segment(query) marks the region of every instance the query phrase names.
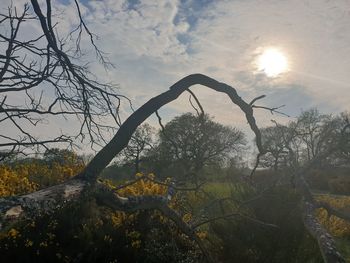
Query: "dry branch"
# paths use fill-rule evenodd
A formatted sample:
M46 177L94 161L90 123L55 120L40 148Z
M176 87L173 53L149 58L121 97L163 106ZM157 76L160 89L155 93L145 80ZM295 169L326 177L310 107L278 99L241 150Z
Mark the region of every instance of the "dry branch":
M263 152L261 142L260 133L255 121L252 108L243 100L238 95L235 89L228 85L217 81L207 76L200 74L193 74L182 79L176 83L167 91L153 98L147 102L131 115L120 127L117 133L112 139L90 162L82 173L78 175L72 180L65 183L65 185L68 185L76 180L81 180L92 185L96 183L97 178L101 172L110 162L128 143L132 135L138 126L146 119L161 107L174 100L178 97L192 85L200 84L216 91L226 93L234 104L238 105L245 114L248 122L250 125L256 136L256 141L260 152ZM0 200L0 209L4 201ZM21 197L17 198L20 204ZM55 187L50 189L54 192ZM38 200L39 204L43 200ZM12 197L12 199L16 199L16 197ZM29 195L34 195L34 193Z
M182 79L176 83L167 91L153 98L147 102L131 115L120 127L117 133L107 145L92 159L83 172L72 179L62 184L45 189L27 195L0 199L0 203L1 223L8 223L19 219L25 216L29 217L36 212L49 212L67 202L78 199L84 191L93 189L96 190L96 185L97 179L102 170L109 164L112 159L126 147L137 127L143 123L148 117L159 110L159 108L176 99L192 85L200 84L216 91L226 93L234 104L238 105L244 113L251 128L255 132L257 146L260 152L263 152L259 130L254 119L252 107L239 97L235 89L228 85L217 81L207 76L200 74L193 74ZM206 253L199 240L193 233L193 229L189 230L187 224L178 218L175 211L168 207L165 203L151 197L152 202L146 198L141 202L133 202L138 199L129 198L122 203L120 198L111 192L105 191L105 195L110 196L103 202L111 202L110 204L127 211L135 209L158 209L174 221L183 232L193 238L201 248L204 254Z

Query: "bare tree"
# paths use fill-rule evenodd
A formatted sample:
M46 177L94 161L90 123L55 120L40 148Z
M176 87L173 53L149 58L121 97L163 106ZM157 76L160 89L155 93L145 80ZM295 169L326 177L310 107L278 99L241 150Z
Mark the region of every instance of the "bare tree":
M310 109L310 110L302 112L298 118L295 124L295 129L297 136L301 143L300 154L299 154L305 162L309 162L325 152L334 151L339 145L337 141L340 137L341 130L343 125L341 122L340 118L330 115L320 114L317 109Z
M140 164L144 159L146 154L152 149L154 144L153 137L154 133L153 129L149 124L145 123L136 129L135 133L133 135L126 148L123 150L121 154L125 162L131 162L134 164L135 172L136 173L140 172Z
M116 87L108 83L100 83L89 70L88 65L80 65L79 60L82 56L80 42L83 32L91 37L91 42L101 63L106 67L110 65L105 59L102 52L95 45L94 38L82 19L78 3L76 7L79 20L76 28L66 36L59 36L56 29L57 25L52 14L51 1L46 0L46 14L44 14L41 7L36 0L31 0L31 6L27 3L20 12L17 7L10 6L6 14L0 14L0 41L4 54L0 56L0 124L7 127L7 132L2 130L0 134L0 147L2 160L14 152L20 152L29 153L28 149L37 150L50 144L62 143L73 146L75 139L85 140L86 136L92 145L104 145L105 131L114 130L120 125L118 118L118 112L120 101L124 96L118 94ZM66 118L80 123L80 127L73 135L61 134L51 134L44 138L38 138L32 130L45 128L45 123L49 117L55 122L58 118ZM35 33L28 39L24 39L21 35L27 28L39 25L42 32ZM114 119L115 124L109 125L104 124L106 118Z
M263 142L264 149L266 150L266 154L260 158L260 163L265 167L273 167L274 170L277 171L279 167L283 163L288 152L285 146L285 130L288 128L280 125L275 127L273 126L262 129L261 130Z

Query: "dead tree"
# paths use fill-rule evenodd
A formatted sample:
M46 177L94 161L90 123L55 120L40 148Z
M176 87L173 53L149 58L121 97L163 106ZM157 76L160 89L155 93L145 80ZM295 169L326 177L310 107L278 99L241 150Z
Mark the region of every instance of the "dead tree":
M46 1L46 13L45 16L37 0L32 0L31 5L25 4L21 11L16 7L10 6L6 14L0 14L0 42L4 52L0 57L0 124L8 129L0 131L0 160L19 152L26 153L45 150L47 145L60 143L72 146L77 139L91 141L92 146L105 144L105 131L115 131L120 124L118 117L118 111L121 99L126 98L117 92L117 87L108 83L100 83L89 70L87 65L79 65L82 55L80 47L80 39L84 33L91 37L92 47L101 63L106 67L110 65L101 52L96 46L92 35L81 18L79 6L77 3L77 11L78 23L76 28L66 36L59 36L56 30L57 25L53 20L50 0ZM80 128L73 134L51 134L44 138L39 138L33 133L33 129L45 129L44 122L49 118L53 121L60 119L70 119L80 124ZM21 33L29 26L37 27L39 24L42 31L34 32L32 38L24 39ZM107 117L114 119L116 125L108 126L102 120Z
M96 142L94 137L102 135L101 128L107 128L98 122L98 114L109 114L114 117L118 130L112 139L99 151L82 172L64 183L21 196L15 196L0 199L0 230L4 230L15 222L24 218L31 218L44 213L50 213L70 202L78 201L82 195L94 195L99 202L114 209L125 211L135 211L141 209L157 209L174 222L182 232L195 240L203 253L208 254L201 242L195 234L195 230L201 222L193 226L184 222L180 216L167 205L167 198L160 196L120 197L112 190L99 183L97 179L102 170L126 147L134 132L148 117L157 112L160 108L176 99L184 92L194 85L200 84L217 92L225 93L242 111L256 138L256 145L260 156L266 153L262 145L261 134L253 115L253 109L260 107L253 104L262 97L255 98L251 103L245 102L237 93L233 87L201 74L195 74L187 76L177 82L163 93L151 99L132 114L122 125L114 112L118 109L120 100L122 96L115 93L109 85L101 84L86 77L88 72L86 68L75 64L63 49L62 39L57 38L51 16L51 5L50 0L46 0L46 18L36 0L31 0L32 6L36 16L27 16L27 5L20 16L15 12L2 17L0 23L9 22L12 31L9 36L1 35L0 38L8 44L5 55L1 55L2 70L0 71L1 95L0 111L4 114L3 121L10 121L22 133L22 137L18 138L1 135L9 141L1 146L10 146L12 151L18 150L22 146L44 145L53 141L64 141L71 142L71 138L67 138L63 135L54 139L40 141L25 130L17 120L20 117L35 125L35 119L32 114L36 114L40 117L48 115L69 114L80 117L83 122L79 133L81 137L85 137L84 128L92 141ZM304 217L304 222L307 229L317 240L325 262L345 262L337 251L332 238L317 221L314 214L315 209L322 206L327 208L324 204L315 201L304 178L304 173L307 167L297 171L298 187L303 197ZM22 42L17 39L18 27L27 19L37 19L40 23L43 34L29 42ZM51 84L56 93L56 99L44 109L40 98L34 98L30 91L44 82ZM22 108L18 105L11 105L7 103L7 93L23 91L31 102L28 107ZM41 65L20 60L14 53L19 49L24 49L43 58ZM77 6L80 22L77 28L78 35L85 30L94 44L92 35L81 18L78 4ZM336 216L349 219L349 216L333 209L328 208L329 212ZM102 59L101 53L96 49L97 55ZM44 46L39 45L40 41L44 41ZM112 108L113 102L117 103L115 108Z
M59 185L21 196L0 199L0 205L1 221L3 226L23 217L39 213L46 213L60 207L65 203L71 201L78 200L82 193L85 192L97 194L98 198L106 205L110 206L111 208L126 211L134 211L140 209L158 209L175 222L181 230L192 238L195 238L194 229L189 225L183 222L180 216L174 211L167 206L166 199L161 197L149 196L145 196L125 198L120 198L111 191L99 184L97 180L98 176L101 172L119 152L123 150L128 143L137 127L143 123L149 116L156 112L159 108L176 99L192 85L200 84L216 91L227 94L233 103L237 105L243 111L250 126L256 137L256 144L260 153L264 153L261 142L261 135L254 118L252 106L245 102L237 93L235 89L225 83L221 83L204 75L198 74L193 74L182 79L176 83L167 91L153 98L147 102L131 115L120 127L118 131L111 141L92 159L83 172L72 179ZM318 222L313 211L321 205L314 200L311 194L308 186L303 176L303 171L299 171L298 179L300 191L303 195L304 211L304 219L305 225L308 230L317 240L324 258L325 262L344 262L342 258L336 249L332 238ZM337 216L338 214L332 213Z
M152 136L152 127L146 123L141 126L137 128L131 139L126 147L121 154L124 160L123 161L127 163L133 163L134 167L135 174L140 172L140 166L144 159L145 154L151 149L152 149L154 144Z

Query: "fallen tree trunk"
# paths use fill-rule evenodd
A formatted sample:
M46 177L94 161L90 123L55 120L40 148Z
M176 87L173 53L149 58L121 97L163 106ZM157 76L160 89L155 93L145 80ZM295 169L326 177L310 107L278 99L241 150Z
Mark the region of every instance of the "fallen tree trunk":
M299 174L299 178L298 187L302 195L302 203L303 219L304 225L311 236L313 236L317 242L324 261L326 263L345 263L345 260L342 256L337 250L335 242L333 238L321 224L315 215L316 211L320 207L319 203L315 200L305 179L304 174Z
M20 196L15 196L0 198L0 213L1 217L0 224L0 231L8 225L9 225L24 217L34 217L42 215L40 214L50 213L62 207L66 203L78 199L83 191L86 190L87 182L83 180L74 178L61 184L46 188L35 192Z

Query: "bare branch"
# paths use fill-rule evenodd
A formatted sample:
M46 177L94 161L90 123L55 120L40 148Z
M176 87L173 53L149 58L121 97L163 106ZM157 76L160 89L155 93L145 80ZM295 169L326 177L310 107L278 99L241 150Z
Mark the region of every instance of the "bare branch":
M186 90L191 94L189 98L189 101L191 105L196 111L198 116L203 115L205 114L204 110L200 102L194 93L189 89ZM198 106L201 112L201 114L199 114L199 112L195 106L194 108L194 104L193 106L191 99L191 96L195 99L196 103Z
M282 112L280 111L277 110L283 107L285 107L285 105L281 105L281 106L270 108L271 107L262 106L252 105L252 108L263 109L268 110L272 113L270 114L277 113L283 115L287 117L291 117L285 113Z
M253 105L256 101L266 97L266 95L263 95L259 96L253 99L249 104L250 106L254 106Z
M259 150L259 152L264 153L261 142L261 135L254 118L252 108L243 100L238 95L235 89L228 85L220 82L201 74L193 74L182 79L176 83L167 91L153 98L147 102L132 114L120 127L118 131L111 141L95 156L80 176L85 178L93 183L104 167L108 165L111 160L125 147L136 129L143 121L158 110L162 106L174 100L191 86L196 84L200 84L219 92L226 93L234 104L238 105L245 114L248 122L256 137L256 144Z

